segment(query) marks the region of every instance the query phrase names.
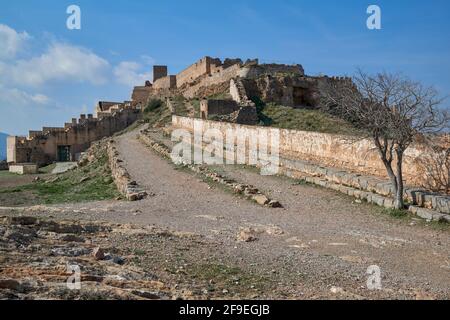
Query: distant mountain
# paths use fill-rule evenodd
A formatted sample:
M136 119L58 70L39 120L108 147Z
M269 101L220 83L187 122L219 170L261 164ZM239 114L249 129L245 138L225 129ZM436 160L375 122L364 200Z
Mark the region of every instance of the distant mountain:
M0 132L0 161L5 160L6 160L7 154L6 155L7 149L7 141L6 143L7 137L10 135L3 133Z

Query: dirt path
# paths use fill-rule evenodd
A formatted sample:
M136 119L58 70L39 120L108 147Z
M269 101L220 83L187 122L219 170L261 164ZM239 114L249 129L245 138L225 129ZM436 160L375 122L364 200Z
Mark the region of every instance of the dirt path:
M396 219L385 214L382 209L371 205L353 203L352 199L332 191L307 185L294 184L292 180L280 177L260 177L257 172L240 168L220 167L227 175L254 185L280 201L284 205L284 209L265 208L209 185L190 173L175 168L172 164L141 144L136 138L137 130L116 138L118 149L132 177L152 195L143 201L131 203L123 202L105 202L66 206L57 214L73 218L103 220L122 223L150 225L198 234L217 244L217 250L204 259L219 261L224 260L256 273L267 275L278 281L277 290L287 297L313 297L420 298L433 297L450 298L450 239L448 229L441 229L412 218ZM372 265L380 266L382 276L382 290L371 291L366 288L367 268ZM235 241L241 227L253 227L257 232L257 241L248 243Z

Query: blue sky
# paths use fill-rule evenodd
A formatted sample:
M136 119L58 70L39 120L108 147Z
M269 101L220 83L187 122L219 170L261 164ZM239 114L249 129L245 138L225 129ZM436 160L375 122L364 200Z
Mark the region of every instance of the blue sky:
M221 57L259 58L264 62L301 63L308 74L351 75L358 66L372 72L382 71L401 72L428 85L435 85L443 96L450 94L450 4L449 0L341 1L272 0L223 1L209 0L173 1L116 0L26 1L17 0L0 2L0 131L12 134L26 134L29 129L38 129L44 126L60 126L77 114L92 112L96 100L114 100L121 101L129 99L132 86L143 83L143 79L151 79L151 64L168 64L170 73L175 73L205 55ZM380 5L382 12L382 30L371 31L366 28L366 8L372 4ZM66 8L72 4L80 6L82 15L82 30L68 30L66 26Z

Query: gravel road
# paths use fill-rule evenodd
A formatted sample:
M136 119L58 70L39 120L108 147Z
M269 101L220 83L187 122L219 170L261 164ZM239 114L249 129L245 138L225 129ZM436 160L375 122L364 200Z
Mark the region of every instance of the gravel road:
M448 227L440 226L409 217L403 218L394 218L385 213L382 208L363 203L355 203L351 198L329 190L308 185L295 184L293 180L281 177L262 177L256 171L238 167L215 167L226 175L240 181L252 184L283 204L283 209L266 208L236 196L216 186L209 185L193 174L178 168L136 140L136 130L115 138L119 152L130 174L151 196L139 202L129 202L111 201L55 206L55 211L47 214L87 220L99 220L140 225L150 225L197 234L217 244L215 252L210 252L211 261L225 260L253 272L272 276L278 283L278 290L288 298L315 297L348 298L399 298L403 299L450 298L450 240ZM373 265L380 266L382 290L368 290L366 283L368 277L367 268ZM256 232L257 242L239 242L235 240L241 228L250 227Z

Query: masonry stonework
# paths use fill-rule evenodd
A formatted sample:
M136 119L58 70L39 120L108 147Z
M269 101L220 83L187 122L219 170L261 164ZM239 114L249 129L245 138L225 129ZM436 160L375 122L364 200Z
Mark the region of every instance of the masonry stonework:
M168 74L168 67L166 66L160 66L157 65L153 66L153 82L157 81L159 79L167 76Z
M297 160L306 160L321 165L346 169L353 172L378 176L382 177L386 177L386 171L371 141L366 139L362 140L344 136L331 134L301 131L258 126L251 126L215 121L207 121L203 120L177 116L172 116L172 126L175 128L182 128L192 131L194 127L194 121L205 131L209 129L218 129L225 136L228 129L238 130L247 136L257 135L261 132L268 134L274 130L278 132L280 138L279 149L280 157L284 159ZM416 144L406 150L404 162L404 176L407 184L414 185L423 185L423 177L418 170L418 160L424 152L425 147L420 144Z
M174 75L170 75L157 79L153 84L153 88L156 89L176 89L177 87L177 77Z
M90 115L80 115L80 119L73 119L62 128L55 128L45 127L40 131L31 131L28 137L9 137L7 141L7 159L8 163L34 163L39 165L43 165L58 161L76 161L81 153L90 147L92 142L99 140L104 137L110 136L117 132L126 128L140 118L141 114L140 110L132 107L130 103L121 104L99 103L98 108L102 109L102 105L105 111L97 111L97 119Z

